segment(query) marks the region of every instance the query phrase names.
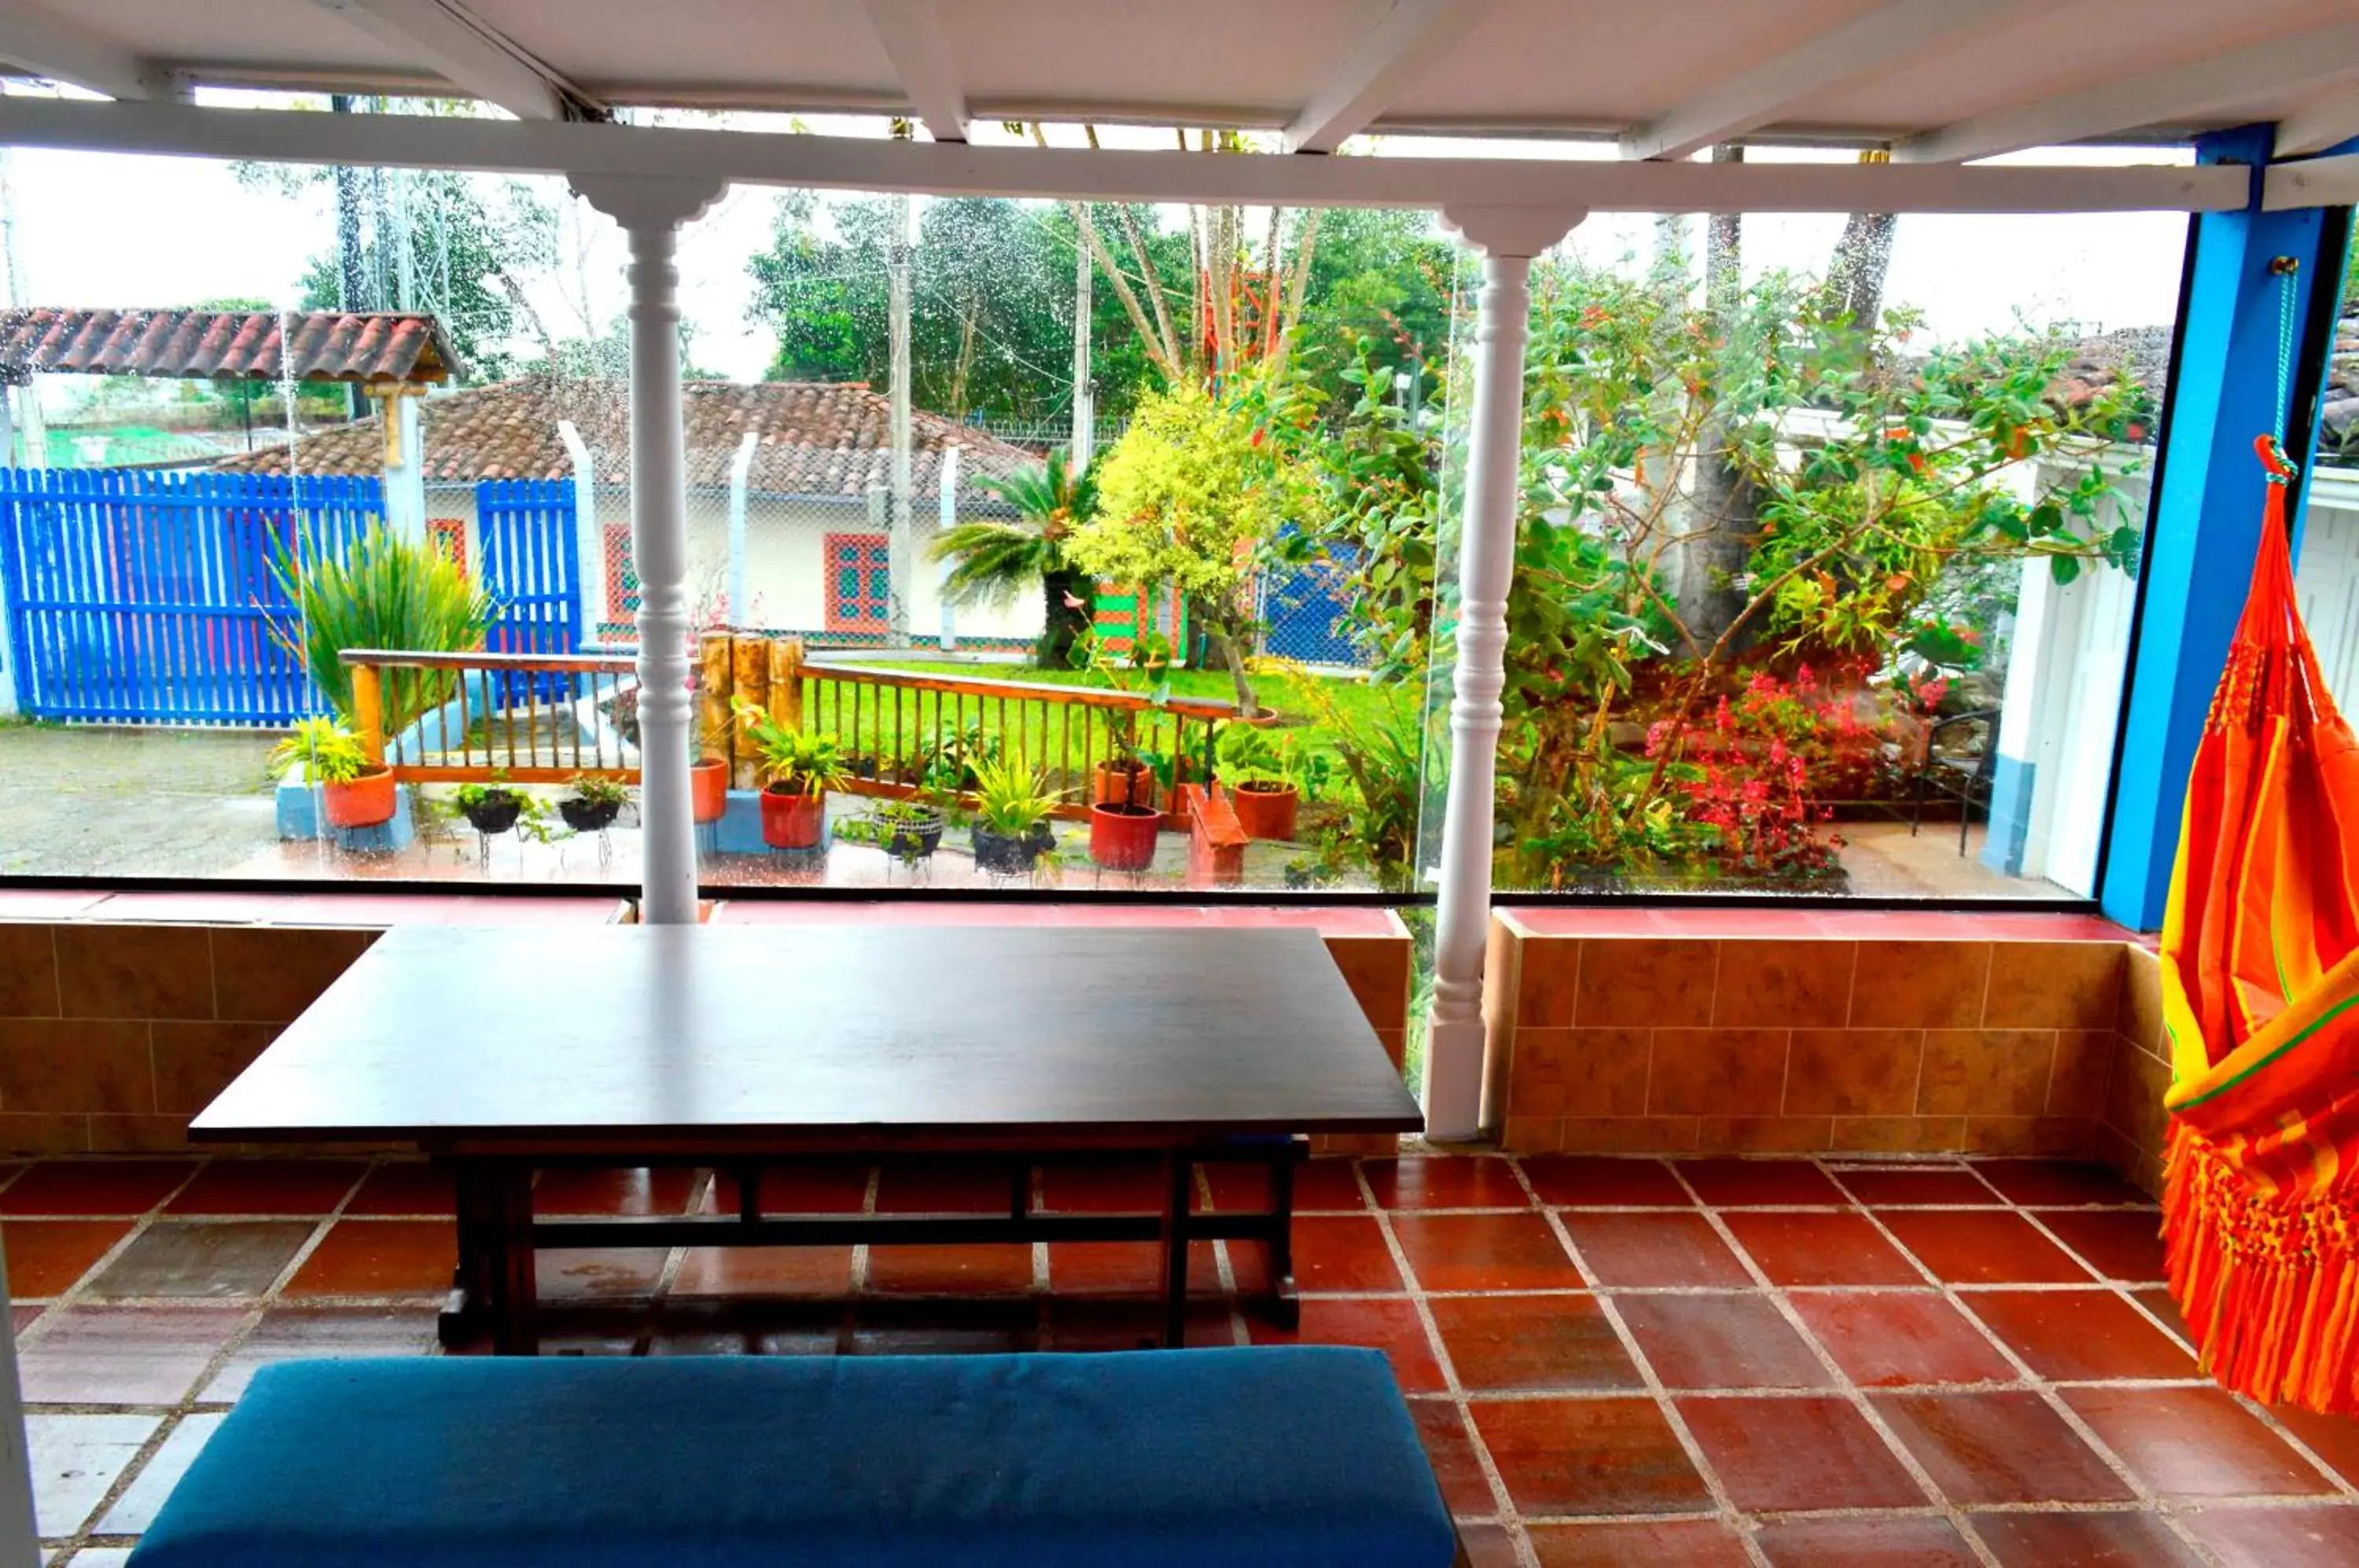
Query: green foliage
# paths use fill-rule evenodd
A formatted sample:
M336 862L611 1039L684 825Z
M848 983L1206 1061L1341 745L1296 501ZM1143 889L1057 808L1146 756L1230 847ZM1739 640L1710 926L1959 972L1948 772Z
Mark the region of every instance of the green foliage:
M1030 836L1048 822L1062 797L1062 792L1047 790L1043 772L1027 765L1019 755L984 763L976 768L973 809L978 822L989 831L1012 839Z
M267 757L267 765L274 773L296 764L301 765L303 784L349 783L367 770L367 763L359 740L348 728L327 717L312 717L299 721L290 734L277 744Z
M956 525L935 540L929 558L953 563L942 589L954 602L1006 605L1027 588L1035 587L1043 594L1044 627L1035 649L1035 662L1040 669L1064 669L1092 621L1094 584L1066 560L1066 542L1075 524L1093 514L1097 502L1093 467L1072 473L1063 449L1051 451L1043 468L1004 478L984 477L978 484L1016 508L1017 519L975 518Z
M1398 684L1386 685L1379 704L1367 710L1337 702L1328 682L1305 679L1291 684L1288 696L1329 735L1336 770L1348 784L1339 821L1320 833L1320 862L1331 875L1348 866L1364 869L1381 887L1399 891L1414 886L1414 855L1426 781L1424 735L1420 716L1407 691Z
M1217 751L1226 779L1274 787L1291 786L1306 800L1317 800L1334 777L1335 763L1326 753L1311 749L1290 729L1275 731L1261 725L1231 723L1223 727Z
M1000 738L977 719L961 729L925 744L918 752L919 786L936 794L951 794L974 788L979 768L997 761L1001 754Z
M744 734L752 739L757 755L757 769L771 791L786 794L817 795L842 786L850 777L849 764L834 734L787 727L759 706L743 697L733 698L732 707Z
M489 595L430 542L404 540L381 522L371 525L341 561L283 550L272 558L272 572L299 616L293 628L274 628L274 636L298 659L346 724L353 724L351 670L339 659L342 649L379 649L425 653L461 653L481 647L494 611ZM384 733L394 735L451 699L458 680L456 671L388 668L380 672Z
M623 780L609 775L583 772L572 776L567 783L572 798L592 807L625 804L628 798L628 787Z

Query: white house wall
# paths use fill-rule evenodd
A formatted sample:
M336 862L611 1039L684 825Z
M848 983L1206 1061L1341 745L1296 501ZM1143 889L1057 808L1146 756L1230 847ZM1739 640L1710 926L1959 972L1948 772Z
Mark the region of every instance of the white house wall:
M2296 578L2298 604L2316 648L2331 692L2347 714L2359 711L2359 469L2321 469L2313 474L2310 497L2302 514Z

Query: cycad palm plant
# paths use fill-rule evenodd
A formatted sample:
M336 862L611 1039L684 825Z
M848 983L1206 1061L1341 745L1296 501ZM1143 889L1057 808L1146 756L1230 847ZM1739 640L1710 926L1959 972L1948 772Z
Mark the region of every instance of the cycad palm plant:
M1008 604L1037 582L1044 604L1043 630L1034 650L1037 669L1068 669L1074 648L1093 622L1094 599L1093 582L1066 561L1064 542L1075 525L1087 520L1095 511L1094 465L1074 473L1062 449L1049 452L1044 469L977 481L980 486L1007 503L1019 514L1013 519L979 519L959 524L943 534L931 548L932 559L953 563L943 590L954 602Z
M273 636L299 660L345 724L353 724L352 672L339 658L345 649L383 649L433 653L463 652L482 647L494 610L489 595L458 565L429 542L405 540L381 522L373 524L343 556L299 560L293 551L279 551L270 563L280 588L300 616L291 627L272 623ZM382 684L382 720L386 735L396 735L450 699L457 680L454 670L386 669Z

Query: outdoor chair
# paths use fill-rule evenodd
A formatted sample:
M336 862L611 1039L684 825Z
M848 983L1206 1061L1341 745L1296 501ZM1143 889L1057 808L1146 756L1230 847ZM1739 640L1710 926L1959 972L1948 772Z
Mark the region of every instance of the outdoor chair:
M1986 818L1994 789L1999 711L1992 708L1937 720L1925 730L1920 742L1922 749L1911 777L1911 837L1919 834L1928 800L1936 796L1958 801L1961 820L1959 854L1966 855L1974 807L1981 805ZM1944 747L1944 735L1963 736Z

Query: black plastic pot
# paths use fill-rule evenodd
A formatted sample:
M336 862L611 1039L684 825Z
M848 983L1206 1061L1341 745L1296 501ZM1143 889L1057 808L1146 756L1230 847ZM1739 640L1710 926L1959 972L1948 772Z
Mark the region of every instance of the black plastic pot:
M881 844L886 852L899 858L915 859L929 856L938 847L945 829L945 820L940 811L927 811L923 816L879 822L884 834Z
M995 875L1029 875L1040 855L1054 847L1054 835L1044 822L1024 836L1005 835L978 825L973 830L972 841L978 868Z
M506 833L515 826L523 808L522 799L505 791L495 791L477 803L461 806L462 813L478 833L489 836Z
M560 817L569 827L579 833L601 832L611 826L619 815L623 801L612 800L596 801L569 797L560 800L558 807Z

